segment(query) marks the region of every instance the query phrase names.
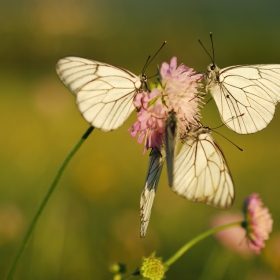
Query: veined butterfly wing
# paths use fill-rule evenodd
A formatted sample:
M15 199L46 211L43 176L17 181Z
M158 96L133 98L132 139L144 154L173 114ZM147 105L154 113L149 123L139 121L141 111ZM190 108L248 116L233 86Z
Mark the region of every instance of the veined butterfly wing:
M159 150L156 148L152 148L150 155L150 159L147 173L145 183L140 199L140 237L145 237L150 218L151 212L152 207L158 184L159 180L162 170L165 159L165 153L164 149Z
M135 108L133 104L134 96L145 88L146 84L144 80L145 74L140 78L129 71L109 64L93 60L77 57L66 57L59 60L56 67L57 73L63 83L76 97L77 106L82 115L89 124L104 131L115 130L123 124Z
M175 156L177 139L178 135L178 121L176 115L176 113L172 110L171 110L168 115L165 122L165 138L166 156L167 168L169 185L171 188L173 184L173 178L174 160Z
M207 69L206 86L206 90L210 92L214 99L218 108L222 121L232 130L240 134L245 134L254 133L261 130L267 126L273 118L275 110L275 106L280 100L280 65L274 64L243 65L231 66L220 70L215 64L210 64ZM229 118L233 120L228 122Z
M232 205L234 198L234 186L232 177L223 153L218 145L210 135L210 128L201 126L202 127L191 127L184 140L184 145L175 160L174 179L172 190L181 196L189 200L197 202L203 202L214 207L222 209L228 208Z

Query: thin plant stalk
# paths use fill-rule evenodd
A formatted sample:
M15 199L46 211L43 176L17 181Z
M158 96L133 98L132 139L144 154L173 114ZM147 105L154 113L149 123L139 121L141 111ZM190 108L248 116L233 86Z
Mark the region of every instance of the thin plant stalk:
M235 222L228 224L217 227L209 230L199 235L188 242L181 248L171 257L164 263L168 268L171 265L181 257L187 250L200 241L205 238L221 230L226 229L232 227L238 226L242 226L243 222Z
M121 280L126 280L138 275L140 275L140 271L139 268L135 268L137 269L132 273L128 275L122 277Z
M18 263L19 260L22 254L26 247L31 235L32 234L34 230L38 220L45 206L50 198L62 175L68 164L74 155L79 149L83 143L94 129L94 127L90 126L81 138L68 155L63 162L56 175L48 191L45 196L36 213L27 231L19 250L17 254L7 275L6 280L11 280L17 267Z

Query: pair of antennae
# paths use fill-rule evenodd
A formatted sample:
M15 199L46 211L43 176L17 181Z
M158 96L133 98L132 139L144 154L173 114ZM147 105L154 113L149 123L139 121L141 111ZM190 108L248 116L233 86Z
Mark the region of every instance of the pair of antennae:
M214 65L215 65L214 60L215 62L215 55L214 51L213 36L211 31L210 33L210 37L212 48L212 57L209 53L205 47L202 43L200 39L198 39L198 41L210 58L213 64ZM146 70L149 65L161 50L165 45L167 42L168 41L164 41L162 45L151 59L151 55L149 55L145 64L142 71L142 74L144 74Z
M149 65L161 50L165 45L167 42L168 41L164 41L162 45L151 59L151 55L149 55L147 60L143 68L142 72L143 76L146 70Z
M214 51L213 36L211 31L210 34L210 38L212 46L212 57L202 43L200 39L198 39L198 41L203 48L210 58L213 64L214 65L215 65L214 60L215 62L215 55Z

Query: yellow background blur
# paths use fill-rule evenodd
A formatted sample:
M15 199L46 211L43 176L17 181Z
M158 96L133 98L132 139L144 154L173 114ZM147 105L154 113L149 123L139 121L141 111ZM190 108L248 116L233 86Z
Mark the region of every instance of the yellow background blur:
M130 1L88 0L12 1L2 0L0 6L0 113L1 144L0 175L0 279L4 278L33 216L63 160L88 127L76 108L74 96L60 83L55 71L55 64L59 58L69 55L91 58L121 66L137 74L141 72L148 55L153 55L165 39L168 43L148 69L146 75L155 75L155 65L170 60L172 56L178 56L178 62L203 72L211 61L196 40L199 36L210 51L209 31L213 31L217 65L221 68L235 64L280 63L280 2L271 0L203 1L165 1ZM189 202L179 197L168 188L165 167L161 178L146 238L139 239L139 202L147 168L149 153L142 155L142 146L129 136L127 129L134 123L136 116L135 112L120 129L113 132L105 133L95 130L72 160L41 217L34 233L20 261L14 279L112 279L107 266L116 261L126 263L129 273L141 264L141 258L155 252L165 260L187 241L208 228L212 218L223 212L205 205ZM211 237L199 243L174 264L167 273L168 279L228 279L266 279L273 280L280 276L280 185L280 108L277 108L275 117L269 126L257 134L241 136L222 126L218 131L244 149L243 153L217 134L212 134L224 151L236 185L236 197L234 205L228 212L238 212L245 197L254 192L258 192L274 217L274 230L261 255L245 258L227 250ZM213 128L222 124L213 101L203 111L203 124Z

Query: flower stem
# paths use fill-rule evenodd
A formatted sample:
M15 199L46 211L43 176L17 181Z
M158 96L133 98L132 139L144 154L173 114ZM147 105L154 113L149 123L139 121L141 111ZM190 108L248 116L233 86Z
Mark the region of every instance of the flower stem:
M128 275L127 275L120 279L122 280L126 280L132 278L134 276L140 275L140 271L138 267L134 272Z
M199 235L187 243L181 248L170 258L165 262L165 265L169 267L171 265L179 258L190 248L201 240L221 230L223 230L231 227L240 226L242 225L242 222L235 222L233 223L232 223L214 228L207 231Z
M17 267L18 262L23 252L27 245L29 239L35 228L37 222L45 206L52 194L62 175L69 162L74 155L93 130L95 128L91 126L90 126L75 146L65 159L62 164L57 173L47 193L44 198L35 215L30 225L24 238L20 248L14 260L6 278L6 280L11 280Z

